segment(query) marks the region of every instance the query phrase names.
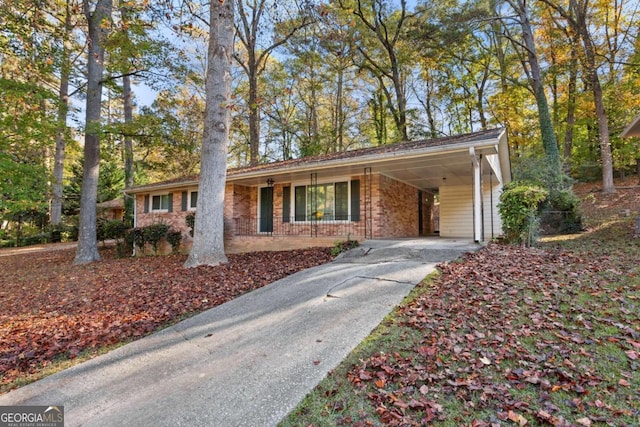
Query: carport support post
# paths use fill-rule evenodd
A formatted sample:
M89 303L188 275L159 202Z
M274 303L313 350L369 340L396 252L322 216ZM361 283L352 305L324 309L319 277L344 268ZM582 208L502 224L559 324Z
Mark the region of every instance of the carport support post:
M474 242L481 242L483 239L482 196L481 167L480 160L476 154L474 147L470 147L469 152L472 160L473 174L473 224Z

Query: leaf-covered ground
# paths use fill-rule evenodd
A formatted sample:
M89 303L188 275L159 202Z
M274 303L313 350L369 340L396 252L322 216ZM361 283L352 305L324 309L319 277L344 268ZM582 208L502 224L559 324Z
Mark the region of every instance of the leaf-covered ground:
M332 257L328 248L275 252L258 252L228 256L229 263L215 267L182 268L185 256L171 256L116 259L111 248L101 250L102 262L79 266L72 266L74 250L64 250L4 256L0 258L0 390L10 389L16 379L23 380L31 374L40 372L56 361L73 358L84 352L128 341L149 333L189 315L216 306L247 292L263 286L300 270L328 262Z
M463 261L441 265L439 277L421 284L403 306L355 353L309 396L283 425L415 426L432 425L481 427L519 425L590 426L595 425L640 426L640 238L634 238L630 220L607 226L562 242L551 240L537 248L524 248L495 244L465 257Z

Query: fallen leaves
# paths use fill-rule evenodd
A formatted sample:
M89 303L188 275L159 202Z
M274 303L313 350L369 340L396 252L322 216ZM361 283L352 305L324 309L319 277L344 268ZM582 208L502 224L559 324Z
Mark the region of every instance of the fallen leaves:
M176 256L115 259L111 249L102 250L103 262L79 266L72 266L73 251L60 251L27 255L14 255L0 258L0 268L3 272L0 281L0 382L4 384L38 371L60 357L75 358L85 350L98 348L143 336L185 316L213 307L300 270L331 261L330 249L313 248L305 250L248 253L228 256L229 263L215 267L182 268L185 256Z
M600 422L617 425L617 416L631 416L640 421L637 403L639 388L638 342L640 331L639 307L630 296L638 293L640 282L631 288L615 285L626 265L637 265L633 259L621 260L610 255L570 252L549 247L545 249L524 248L492 244L483 250L466 256L464 261L440 265L441 274L438 280L408 304L399 308L397 323L406 329L420 332L421 342L384 353L375 353L350 369L347 378L357 390L363 390L382 422L391 426L425 425L425 419L451 422L455 425L491 426L507 424L522 426L544 424L558 427L587 426ZM441 398L458 401L459 409L452 413L444 411ZM620 400L613 399L605 403L597 397L618 394L623 389L628 389ZM485 418L471 415L485 413Z

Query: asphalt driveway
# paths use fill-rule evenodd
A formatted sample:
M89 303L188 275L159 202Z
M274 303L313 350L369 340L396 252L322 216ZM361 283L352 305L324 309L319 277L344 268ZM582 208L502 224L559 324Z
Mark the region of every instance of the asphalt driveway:
M273 426L286 416L308 392L381 322L384 317L440 262L455 259L462 253L479 249L478 245L463 241L443 239L414 239L410 240L370 240L333 262L297 273L106 354L1 396L0 405L59 405L65 408L65 426Z

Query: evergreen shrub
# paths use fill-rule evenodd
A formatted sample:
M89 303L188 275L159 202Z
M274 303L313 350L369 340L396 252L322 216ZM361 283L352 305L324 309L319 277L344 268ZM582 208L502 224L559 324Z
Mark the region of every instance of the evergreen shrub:
M505 239L508 243L519 243L528 246L532 245L537 238L539 231L539 227L538 206L548 197L548 191L537 185L525 182L513 181L505 186L503 192L500 197L500 202L498 207L502 220Z

